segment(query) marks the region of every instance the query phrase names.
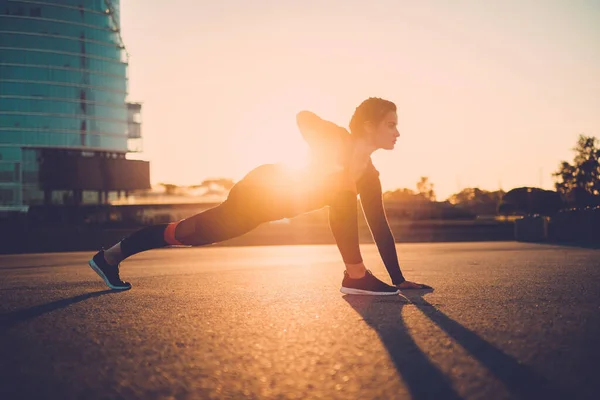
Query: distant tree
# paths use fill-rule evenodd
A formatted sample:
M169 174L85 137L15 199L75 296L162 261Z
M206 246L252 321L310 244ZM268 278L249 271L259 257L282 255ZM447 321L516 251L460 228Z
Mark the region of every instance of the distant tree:
M208 187L212 187L217 186L227 191L231 189L234 185L235 183L232 179L226 178L215 178L211 179L208 179L204 180L201 184L201 186Z
M195 189L204 188L208 190L212 190L229 191L233 187L235 183L232 179L226 178L211 178L205 179L201 184L191 186L190 188Z
M528 215L537 214L549 216L555 214L564 206L560 195L558 192L532 187L522 187L513 189L506 193L503 197L501 202L498 207L498 213L502 215L509 215L513 214Z
M438 202L430 200L431 196L427 198L422 194L406 188L386 192L382 195L386 203L386 212L389 218L398 219L454 219L473 219L476 215L469 210L459 208L448 202Z
M488 191L477 188L466 188L449 197L448 201L452 204L464 209L468 210L478 215L495 215L502 198L505 194L505 192L501 190L495 191Z
M227 178L208 178L210 179L205 179L202 183L190 186L189 189L195 190L196 189L200 189L202 193L202 196L218 196L222 197L226 196L231 189L235 184L234 180Z
M428 201L434 201L436 200L436 196L433 187L434 187L433 183L429 182L429 178L427 177L421 177L420 181L418 182L417 183L417 188L418 194Z
M383 194L384 200L395 202L399 201L404 202L411 202L415 201L416 194L413 190L405 188L397 189L393 191L388 191Z
M178 187L177 185L173 184L163 183L159 183L159 185L163 186L165 190L165 194L168 195L172 195L176 194Z
M600 151L597 138L580 135L576 147L572 149L577 153L572 164L562 160L558 170L552 174L555 179L555 187L558 193L562 194L568 203L575 205L590 205L600 203Z

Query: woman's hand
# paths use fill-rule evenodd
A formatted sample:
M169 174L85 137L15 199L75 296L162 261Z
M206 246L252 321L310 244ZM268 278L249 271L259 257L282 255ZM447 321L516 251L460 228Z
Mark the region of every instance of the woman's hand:
M396 285L395 286L400 289L431 289L433 288L425 284L421 284L409 281L405 281L401 283Z

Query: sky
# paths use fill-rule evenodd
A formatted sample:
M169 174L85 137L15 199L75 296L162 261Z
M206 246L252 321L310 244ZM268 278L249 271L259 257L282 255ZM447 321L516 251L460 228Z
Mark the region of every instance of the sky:
M223 177L238 180L258 165L275 162L301 163L308 150L296 126L295 115L306 109L347 128L354 109L367 97L381 97L397 103L401 137L393 151L379 150L371 156L380 173L383 189L414 188L422 175L429 177L440 201L468 186L492 190L529 186L553 189L552 174L563 160L572 161L578 135L600 136L600 1L585 0L469 0L368 0L272 0L173 0L166 2L135 0L121 0L122 35L129 55L129 101L142 102L144 151L136 157L149 160L152 183L197 184L208 178Z

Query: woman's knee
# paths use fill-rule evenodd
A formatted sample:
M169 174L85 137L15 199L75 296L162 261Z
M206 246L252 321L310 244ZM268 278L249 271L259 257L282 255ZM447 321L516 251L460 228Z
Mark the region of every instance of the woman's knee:
M183 244L186 238L192 236L195 232L195 222L190 218L184 219L176 223L173 234L174 239Z
M209 228L214 227L219 219L217 215L218 211L216 210L221 206L218 206L213 209L206 210L177 222L169 225L176 225L173 229L173 237L174 241L187 245L199 245L199 242L204 241L204 239L198 240L199 227L204 226Z

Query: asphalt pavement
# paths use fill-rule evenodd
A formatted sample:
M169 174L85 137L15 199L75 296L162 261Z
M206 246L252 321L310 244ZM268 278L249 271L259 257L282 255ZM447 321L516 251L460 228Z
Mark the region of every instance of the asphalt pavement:
M434 286L434 291L404 291L406 297L347 296L339 292L344 267L335 245L178 248L155 250L133 256L121 265L122 277L134 284L131 291L111 292L86 264L92 253L61 253L0 256L0 399L485 399L600 399L600 251L588 248L509 242L397 244L399 258L406 278ZM360 245L365 263L378 277L390 282L374 245Z

